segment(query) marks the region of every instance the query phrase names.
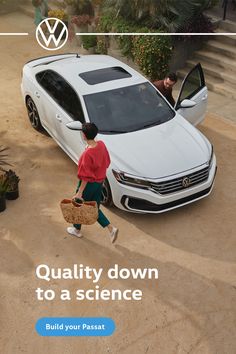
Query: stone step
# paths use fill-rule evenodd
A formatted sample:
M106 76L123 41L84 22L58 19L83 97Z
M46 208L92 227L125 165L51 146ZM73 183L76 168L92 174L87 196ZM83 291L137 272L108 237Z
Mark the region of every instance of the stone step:
M229 98L236 99L236 90L230 89L232 88L227 86L227 85L220 83L222 84L217 84L210 86L208 86L210 90L214 92L225 96Z
M223 19L220 24L220 28L223 29L223 32L227 32L236 33L236 23L232 21L227 20L223 21Z
M220 79L215 78L208 75L205 75L206 86L207 86L209 90L223 95L233 99L236 99L236 89L229 85L230 84L222 83L222 80ZM185 77L188 72L187 70L181 70L177 72L178 77L181 79L182 79Z
M203 69L204 74L218 79L221 80L226 83L233 88L236 88L236 72L231 74L228 72L227 68L222 68L215 64L211 65L203 60L202 62L201 60L201 65ZM186 62L187 66L187 67L192 68L195 64L196 66L196 60L189 60Z
M221 69L219 70L223 70L225 69L229 71L229 73L232 72L235 76L236 70L236 61L227 58L224 54L214 53L205 50L201 50L194 53L194 57L198 63L203 61L206 62L210 64L216 65Z
M216 40L220 42L224 43L228 45L236 46L236 35L219 35L215 37L215 41ZM215 30L216 35L218 33L224 33L224 30L221 28L219 28Z
M210 40L204 45L203 49L216 53L218 53L223 55L226 57L231 58L235 60L236 58L236 46L232 46L221 42L216 40Z

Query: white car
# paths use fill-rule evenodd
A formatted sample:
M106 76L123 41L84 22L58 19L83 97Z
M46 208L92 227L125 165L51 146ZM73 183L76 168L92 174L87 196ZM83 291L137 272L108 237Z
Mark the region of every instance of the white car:
M174 109L152 84L143 76L125 64L109 56L97 55L81 56L73 53L39 58L27 63L23 69L21 89L31 124L37 130L44 128L76 164L85 147L80 130L82 122L94 122L99 128L98 138L104 141L111 155L111 163L104 186L103 194L105 206L113 204L118 208L132 212L145 213L159 213L182 206L207 196L212 192L216 170L216 160L212 146L204 135L193 126L199 123L204 119L207 103L207 91L200 63L189 73L183 82L178 100Z

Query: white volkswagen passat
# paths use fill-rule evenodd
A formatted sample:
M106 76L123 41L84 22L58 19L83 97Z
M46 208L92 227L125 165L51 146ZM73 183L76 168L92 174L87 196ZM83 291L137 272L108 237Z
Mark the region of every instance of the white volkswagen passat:
M98 138L104 141L110 153L112 162L107 174L103 192L105 205L115 204L118 208L132 212L157 213L173 209L200 199L209 195L212 189L216 172L216 160L212 146L204 135L193 126L199 123L204 119L207 103L207 90L200 64L193 68L184 81L174 109L153 85L143 76L128 66L109 56L99 55L81 56L77 54L65 54L35 59L27 63L23 69L21 90L31 124L37 130L44 128L70 157L77 163L79 157L86 147L80 131L82 122L93 122L98 126L99 132Z

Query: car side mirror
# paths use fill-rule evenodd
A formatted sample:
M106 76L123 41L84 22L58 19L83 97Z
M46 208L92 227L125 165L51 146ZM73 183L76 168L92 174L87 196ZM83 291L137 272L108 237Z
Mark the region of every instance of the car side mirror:
M189 108L194 107L197 103L195 101L188 99L184 99L180 104L180 108Z
M66 124L67 128L71 129L72 130L77 130L82 131L82 123L79 121L74 121L70 122Z

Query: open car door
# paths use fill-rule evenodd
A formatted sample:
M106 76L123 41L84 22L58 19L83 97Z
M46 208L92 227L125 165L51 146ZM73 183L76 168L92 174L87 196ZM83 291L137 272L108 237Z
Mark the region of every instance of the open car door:
M178 113L191 123L191 124L196 125L202 122L204 118L206 113L208 96L208 91L205 82L203 71L201 66L199 62L189 73L188 73L183 82L181 88L178 98L176 102L175 109Z

